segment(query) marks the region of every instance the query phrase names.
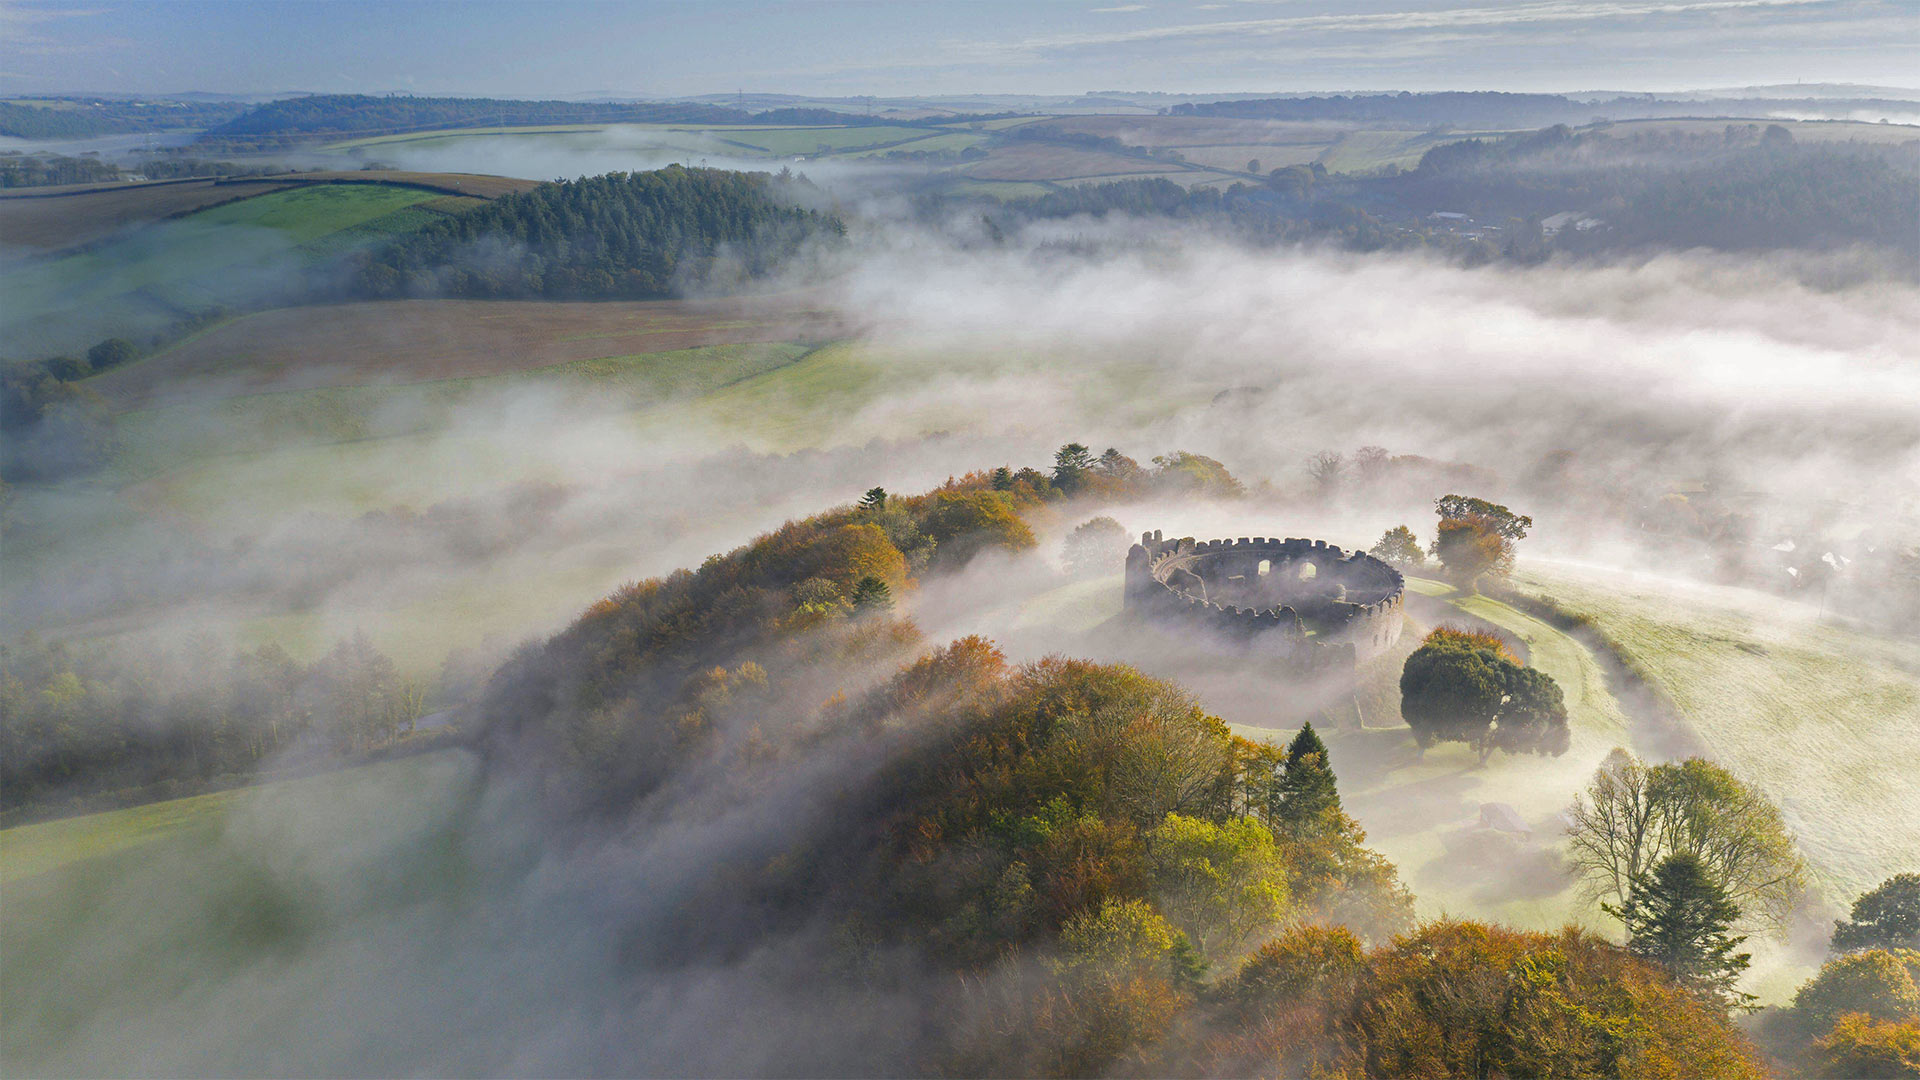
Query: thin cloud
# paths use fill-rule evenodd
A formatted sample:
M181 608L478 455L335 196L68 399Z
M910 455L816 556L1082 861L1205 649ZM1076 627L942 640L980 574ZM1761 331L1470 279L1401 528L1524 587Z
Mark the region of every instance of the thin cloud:
M1323 14L1194 23L1116 31L1039 36L1003 45L981 43L983 48L1032 51L1167 40L1247 35L1274 35L1294 33L1391 32L1550 23L1587 22L1640 17L1720 13L1749 10L1830 5L1831 0L1613 0L1606 2L1569 2L1562 0L1482 7L1355 14Z

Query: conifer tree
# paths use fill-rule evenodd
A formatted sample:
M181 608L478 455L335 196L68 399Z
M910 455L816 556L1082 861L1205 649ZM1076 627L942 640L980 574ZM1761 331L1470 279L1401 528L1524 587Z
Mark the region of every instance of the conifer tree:
M1729 927L1740 917L1740 910L1697 857L1687 852L1670 855L1634 882L1624 907L1601 906L1623 920L1628 934L1628 950L1637 956L1660 963L1676 975L1731 1006L1743 1006L1754 998L1733 989L1733 983L1750 964L1750 954L1733 952L1746 937L1729 934Z
M1276 779L1275 815L1277 827L1295 834L1311 830L1314 824L1339 811L1341 807L1334 774L1331 770L1327 747L1309 723L1304 725L1289 745Z
M888 495L883 487L876 486L865 493L857 505L859 510L870 511L881 509L886 506Z
M1090 450L1082 444L1076 442L1063 445L1056 453L1053 481L1056 486L1069 493L1073 492L1092 469L1095 462Z
M861 578L856 584L852 596L853 607L858 611L888 611L894 607L889 586L879 577L869 575Z

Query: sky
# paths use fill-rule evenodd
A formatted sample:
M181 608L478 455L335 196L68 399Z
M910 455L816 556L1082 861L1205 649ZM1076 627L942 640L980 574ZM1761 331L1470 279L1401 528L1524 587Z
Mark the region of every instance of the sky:
M746 91L828 96L991 93L1062 94L1115 90L1203 93L1375 90L1503 89L1520 91L1679 90L1810 81L1920 86L1920 0L1077 0L928 0L724 0L606 3L571 0L158 0L60 3L0 1L0 94L87 92L176 93L397 92L554 97L590 96L663 97Z

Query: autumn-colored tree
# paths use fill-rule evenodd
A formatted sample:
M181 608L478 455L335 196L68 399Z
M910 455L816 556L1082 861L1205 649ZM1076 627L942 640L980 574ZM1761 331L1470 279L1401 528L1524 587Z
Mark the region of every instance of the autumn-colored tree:
M1369 549L1369 554L1401 569L1417 568L1424 564L1426 555L1413 531L1407 525L1400 525L1386 531L1378 542Z

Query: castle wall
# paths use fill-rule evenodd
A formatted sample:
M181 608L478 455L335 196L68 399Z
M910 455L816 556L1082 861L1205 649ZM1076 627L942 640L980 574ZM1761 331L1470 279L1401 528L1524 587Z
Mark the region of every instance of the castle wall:
M1136 616L1169 625L1180 624L1270 651L1294 667L1313 669L1360 662L1387 651L1396 643L1404 622L1404 580L1400 573L1373 556L1308 539L1255 537L1202 541L1186 538L1165 541L1157 530L1143 535L1127 556L1125 609Z

